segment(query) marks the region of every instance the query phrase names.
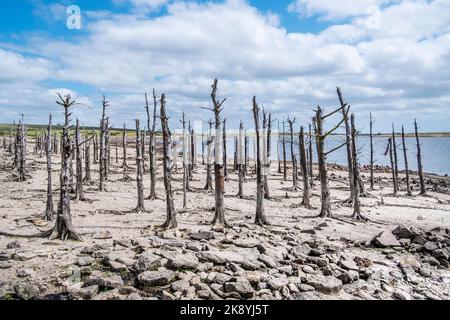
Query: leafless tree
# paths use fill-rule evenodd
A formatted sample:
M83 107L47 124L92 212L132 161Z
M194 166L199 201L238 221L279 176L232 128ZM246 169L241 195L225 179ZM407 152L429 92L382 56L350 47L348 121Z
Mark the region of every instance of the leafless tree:
M144 194L143 179L144 171L143 166L144 168L144 162L142 150L142 142L143 144L142 137L140 127L140 123L139 119L136 119L136 160L137 172L136 177L137 187L138 201L137 206L133 211L139 213L146 212L150 212L145 208L144 201Z
M299 139L300 153L300 163L303 180L303 199L301 205L302 205L309 209L313 209L310 203L311 190L310 192L310 182L308 177L307 160L305 142L304 132L304 128L303 125L300 129Z
M214 142L214 138L212 134L212 122L210 119L209 124L209 128L207 140L207 168L206 181L206 185L204 189L208 192L209 192L213 191L212 180L212 143Z
M297 176L297 162L296 157L294 151L294 131L293 127L296 120L295 118L293 119L288 118L287 122L288 122L290 129L290 146L292 163L293 169L292 168L293 185L292 189L293 191L297 191L298 189Z
M373 138L373 125L374 123L372 119L372 113L370 113L370 135L369 133L370 139L370 189L373 190L374 190L374 157Z
M102 117L100 123L100 147L99 168L99 172L100 176L99 183L99 191L106 191L105 185L105 181L107 161L107 153L106 136L108 127L106 116L106 108L109 107L109 101L107 101L105 96L103 96L102 105Z
M407 151L405 134L404 130L404 126L402 124L402 140L403 152L405 168L406 178L407 192L407 196L412 196L412 194L410 184L409 167L408 162Z
M393 187L393 192L394 196L397 196L398 192L398 181L395 172L395 165L393 153L394 145L392 138L392 137L388 139L388 141L387 148L385 154L385 156L388 152L389 154L391 166L392 175Z
M417 150L417 154L418 170L419 174L420 190L420 195L426 195L427 193L425 185L424 175L423 173L422 158L421 147L419 137L418 129L418 125L416 120L414 120L415 135L416 139Z
M51 136L52 122L52 116L50 113L49 118L49 123L47 128L46 143L46 147L47 169L47 192L46 209L44 215L45 220L49 221L53 220L53 215L55 214L54 209L53 199L52 178L52 160L51 156L52 152Z
M354 220L368 220L362 216L361 212L360 191L360 185L359 187L360 179L360 174L358 157L357 140L357 136L358 134L355 125L355 117L353 113L351 116L351 142L352 162L353 170L352 174L354 187L353 198L353 216L352 216ZM346 117L346 115L343 116Z

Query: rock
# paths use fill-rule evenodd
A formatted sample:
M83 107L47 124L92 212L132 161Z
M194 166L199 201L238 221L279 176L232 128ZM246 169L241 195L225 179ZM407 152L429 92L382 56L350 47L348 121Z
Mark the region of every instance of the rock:
M142 298L139 294L140 293L135 292L130 294L129 294L126 299L127 300L135 301L139 301L143 299Z
M399 289L395 289L392 295L394 299L395 298L401 300L410 300L412 299L410 295L407 293Z
M339 264L342 268L346 270L350 270L359 271L359 267L358 266L354 261L348 260L340 260Z
M164 290L163 290L161 294L161 300L167 300L171 301L176 300L176 297L168 292Z
M189 281L183 280L180 280L173 282L171 285L172 290L177 291L179 291L183 293L184 295L189 290L190 286L190 285Z
M100 231L102 232L97 232L93 234L92 238L95 239L111 239L112 237L111 232L107 231Z
M40 291L40 290L36 285L29 283L21 283L14 286L14 291L18 298L22 300L30 300L35 298L39 295Z
M68 287L67 288L67 292L69 295L71 299L80 299L91 300L99 291L99 286L97 285L90 286L86 287L82 287L82 283L77 283Z
M250 298L252 297L254 292L253 288L250 283L247 279L242 277L238 277L235 282L228 282L224 284L225 293L226 292L236 292L240 294L243 298Z
M424 244L428 241L421 235L415 235L413 239L412 238L412 243L423 245L426 245Z
M36 274L34 270L30 269L19 269L17 272L17 276L22 277L32 277L36 275L34 274Z
M415 235L407 227L400 225L397 228L392 231L392 235L393 233L397 238L398 239L412 239Z
M328 260L326 258L316 257L311 257L311 256L307 258L307 262L314 264L320 267L324 267L328 266Z
M0 261L0 269L10 269L12 266L13 265L9 262L4 261Z
M439 247L435 242L427 241L424 245L424 249L427 251L431 252L435 250L439 249Z
M133 240L129 239L121 239L119 240L113 240L113 246L121 246L127 248L132 248L135 242Z
M94 252L101 251L109 250L107 246L106 245L102 245L96 244L94 245L89 247L85 247L81 250L81 254L83 254L92 255Z
M339 292L341 290L342 286L342 281L332 276L312 275L308 275L306 283L310 285L316 289L318 291L325 294L335 294Z
M209 231L202 231L204 232L192 233L190 236L191 239L200 241L201 240L209 240L214 239L214 233Z
M419 215L418 217L417 215L417 220L422 221L426 219L422 216L420 215Z
M313 229L304 229L306 230L301 230L300 233L308 234L313 235L317 234L315 233L317 232Z
M187 249L197 252L199 252L203 250L203 245L199 243L188 243L187 245Z
M275 260L271 257L265 254L261 254L259 257L259 260L263 262L267 267L272 268L277 268L278 265L277 264Z
M7 244L6 248L9 249L13 249L20 248L21 246L19 242L19 241L16 240L16 241L11 242Z
M280 277L276 278L272 278L268 281L268 285L270 289L275 290L279 290L284 286L286 286L289 282L287 278L285 277Z
M184 254L180 254L174 255L169 258L168 259L167 267L170 269L174 270L181 269L197 269L199 262L198 258L193 254L191 253L188 253Z
M205 300L209 299L211 295L211 291L209 290L198 290L196 293L198 298L201 299Z
M224 284L226 282L230 281L231 278L233 278L229 275L222 273L217 273L212 281L219 284Z
M93 298L93 300L124 300L125 298L124 296L120 294L118 289L114 289L114 290L102 292Z
M139 284L145 289L146 288L151 288L157 286L163 286L168 284L173 280L175 276L174 272L171 271L163 268L161 268L157 271L146 271L140 274L139 273L138 280Z
M392 232L388 231L384 231L372 239L371 243L375 246L380 248L393 247L397 247L402 246Z
M291 252L294 256L298 257L301 255L308 256L311 251L311 247L309 245L305 244L300 244L302 245L292 248Z
M102 288L113 289L119 288L120 287L124 285L124 283L122 279L119 275L113 275L105 276L99 272L95 272L87 279L85 285L89 286L96 285L97 285Z
M306 292L315 291L315 288L312 286L305 284L300 284L298 287L301 292Z
M161 258L151 253L145 253L139 257L137 261L133 266L133 268L137 273L141 273L146 271L150 271L158 269L162 264L161 263Z
M353 282L358 280L359 278L359 274L358 272L353 270L348 270L350 271L345 272L338 276L338 280L339 279L345 284L353 283Z
M32 253L22 252L18 252L13 255L13 259L17 261L27 261L32 259L36 257L37 257L37 255Z
M111 268L112 271L117 272L124 272L128 270L128 267L125 265L121 263L114 261L110 261L106 264Z
M313 267L312 269L312 267L308 265L304 265L302 268L303 271L308 274L315 274L315 271Z
M77 259L76 264L81 267L85 266L89 266L92 265L95 261L95 259L91 257L81 257Z
M246 258L236 253L229 251L220 251L216 250L214 251L206 251L198 253L198 256L200 260L205 261L209 261L218 264L233 263L242 264L246 262Z

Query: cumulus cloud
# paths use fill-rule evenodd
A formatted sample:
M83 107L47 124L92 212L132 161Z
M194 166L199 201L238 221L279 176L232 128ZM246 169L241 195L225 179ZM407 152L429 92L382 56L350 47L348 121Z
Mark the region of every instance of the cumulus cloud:
M335 90L337 85L341 86L346 97L358 115L367 115L370 111L380 118L380 128L389 128L387 121L413 119L419 111L429 119L437 118L450 103L448 69L450 65L450 22L447 14L450 4L447 0L423 1L341 1L339 8L330 1L315 1L301 0L296 2L307 7L307 15L319 15L325 19L352 18L348 21L332 23L326 30L316 34L286 31L276 13L262 13L245 1L230 0L219 3L175 2L168 4L166 14L150 18L135 14L98 14L87 26L87 35L76 42L52 39L47 37L29 38L27 46L44 58L31 57L12 50L0 49L0 82L28 82L29 94L34 94L47 89L42 80L52 80L83 85L92 89L88 97L79 96L93 105L95 109L82 111L95 125L101 93L105 92L112 101L110 112L112 120L130 122L137 116L144 117L143 93L153 88L168 95L168 107L176 119L180 111L186 111L196 120L207 120L212 114L199 108L210 105L209 90L213 79L218 76L220 97L228 97L224 112L231 125L245 118L250 126L251 97L255 94L267 110L278 114L280 119L290 114L305 122L310 121L311 111L318 104L330 108L337 106ZM380 4L381 22L379 29L367 28L364 5ZM17 90L24 93L18 86L0 88L0 106L22 105L26 102L14 102L13 93ZM133 6L150 6L166 5L166 1L136 1ZM54 103L47 90L36 104ZM430 120L430 129L434 129Z

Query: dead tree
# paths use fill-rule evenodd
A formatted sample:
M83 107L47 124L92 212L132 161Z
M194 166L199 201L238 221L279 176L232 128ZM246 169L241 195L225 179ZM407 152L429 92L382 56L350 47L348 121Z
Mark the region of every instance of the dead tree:
M370 189L373 190L374 190L374 157L373 138L373 124L372 115L370 112L370 135L369 133L370 139Z
M225 181L228 181L228 176L227 157L227 141L226 122L226 117L223 121L223 138L222 136L223 144L223 161L224 173Z
M58 206L56 222L54 228L48 232L50 239L55 239L59 238L63 240L71 239L81 241L81 238L75 230L72 221L70 206L70 172L69 168L70 164L70 158L73 151L69 136L70 117L71 113L69 112L70 108L77 102L71 100L71 96L68 95L63 98L60 94L58 94L60 101L55 102L64 108L64 123L62 135L62 152L60 180L60 197Z
M393 144L392 137L388 139L388 141L387 148L385 154L389 153L391 167L393 186L393 195L396 196L397 196L398 192L398 182L395 173L395 166L393 152L394 147Z
M71 193L76 193L76 185L74 182L75 178L75 174L73 168L73 161L75 153L75 144L74 139L70 139L70 137L69 136L70 142L72 145L71 149L72 151L71 156L70 154L69 164L70 182L70 187Z
M239 170L238 167L237 151L238 145L238 137L234 137L234 148L233 165L233 172L235 172L235 173Z
M206 181L206 185L204 189L209 192L213 191L212 180L212 143L214 142L214 138L212 134L212 122L210 119L209 124L209 128L207 140L207 168Z
M109 179L110 165L111 159L110 140L110 136L109 117L107 117L106 120L105 142L105 154L104 173L104 179L107 181Z
M143 181L144 169L143 171L144 162L142 150L142 137L140 127L140 123L139 119L136 119L136 161L137 171L136 178L137 188L138 202L134 212L140 213L145 212L149 212L145 209L144 202L144 192Z
M214 164L215 180L215 215L212 224L214 226L218 225L220 226L224 226L228 225L225 217L224 198L224 169L223 156L222 149L223 145L221 137L221 127L222 123L220 114L223 109L222 106L226 99L225 97L220 103L216 97L218 80L216 78L212 86L211 97L213 104L213 108L211 109L214 113L215 119L216 140L215 141L215 160Z
M292 171L293 185L292 190L297 192L298 188L297 177L297 164L296 157L294 151L294 131L293 127L296 119L295 118L293 119L289 119L287 120L289 124L290 130L290 147L292 163L292 167L293 167Z
M393 149L394 161L394 165L396 178L397 182L399 180L398 165L398 160L397 149L398 147L396 143L396 136L394 124L392 124L392 137ZM398 184L397 187L398 189Z
M189 136L186 131L186 125L185 114L183 111L182 116L182 120L180 121L182 124L183 131L182 140L182 148L183 164L182 169L183 167L183 209L186 210L187 206L187 194L188 172L188 167L190 164L188 160L188 136Z
M91 171L90 154L90 142L88 141L85 145L85 155L84 153L85 159L85 176L83 180L83 183L87 185L92 185L93 183L91 175Z
M93 141L93 162L94 164L98 164L99 160L99 151L98 138L97 133L93 131L92 133L94 138Z
M303 125L300 129L299 139L300 153L300 163L303 180L303 199L301 205L304 206L309 209L313 209L310 203L311 190L310 192L310 182L308 176L307 160L305 142L304 132L304 128Z
M87 200L84 195L83 188L83 179L82 160L81 147L82 145L79 121L77 118L76 120L75 144L76 164L76 195L74 200L79 201L85 201Z
M27 149L26 142L27 144L26 132L24 124L24 117L22 113L19 123L17 132L16 145L16 157L15 162L16 162L15 166L17 169L17 178L14 180L22 182L27 180L26 167L25 169L26 163L26 159Z
M286 150L286 143L285 138L286 134L285 127L285 123L283 120L283 136L282 140L283 152L283 177L284 181L287 181L287 160L286 155L287 157Z
M106 191L105 184L106 169L107 161L107 151L106 140L107 126L106 113L106 109L109 105L109 101L107 101L105 96L103 96L102 105L102 117L100 123L100 147L99 168L99 172L100 176L99 181L99 191Z
M166 229L170 229L177 228L176 212L174 206L172 186L171 184L172 176L171 172L172 168L172 162L170 148L172 143L171 139L171 135L168 124L168 118L166 113L165 100L165 94L161 94L160 110L160 114L161 124L163 136L163 148L164 156L163 160L164 176L164 182L166 194L166 203L167 217L165 223L161 226Z
M368 220L361 215L360 189L360 174L358 157L357 140L357 131L355 125L355 117L353 113L351 116L351 149L352 153L353 179L354 188L353 197L353 209L354 209L352 218L355 220Z
M425 186L424 176L422 162L422 157L420 141L419 140L418 125L416 120L414 120L415 133L417 149L417 156L418 168L420 187L420 195L426 195L427 193Z
M247 133L245 130L245 136L244 157L244 162L245 160L244 167L244 178L247 176L249 160L249 136L248 138Z
M312 127L310 123L309 125L309 141L308 145L309 157L309 170L310 184L312 190L314 187L314 178L313 159L313 142Z
M116 137L115 142L115 163L117 164L119 163L118 148L118 141Z
M253 100L253 113L255 125L256 139L256 164L257 186L256 208L255 223L261 225L267 225L268 223L265 213L264 206L264 187L263 168L262 157L264 152L266 152L262 147L261 143L260 128L260 109L254 95Z
M268 180L268 176L270 171L270 149L271 127L271 113L267 118L267 114L263 111L263 144L262 148L264 153L262 158L264 169L263 167L264 174L263 179L264 177L264 195L265 199L270 199L270 192Z
M332 129L327 132L324 129L324 121L329 117L337 112L341 111L342 107L326 115L323 115L323 109L318 105L314 119L314 126L316 141L316 148L319 170L319 176L321 184L321 210L319 216L323 218L328 217L332 217L331 206L331 199L328 178L328 172L326 160L327 155L341 148L347 144L345 143L327 152L325 150L325 139L340 127L345 121L348 111L344 114L344 118Z
M243 192L244 170L244 160L245 162L243 148L245 143L244 140L245 138L244 127L242 122L240 122L239 136L238 138L236 159L237 157L238 171L239 178L238 187L238 192L237 196L242 199L244 196Z
M278 127L277 148L277 154L278 170L278 174L281 174L282 172L281 165L280 148L281 141L280 136L280 127L279 120L277 125Z
M406 177L407 195L408 196L412 196L412 194L410 184L409 167L408 162L407 151L405 134L404 130L404 126L402 124L402 140L403 152L405 168Z
M51 136L52 120L52 116L50 113L49 118L49 123L47 128L46 145L47 170L47 192L46 209L44 215L44 219L48 221L53 220L53 215L55 214L54 209L53 197L52 180L52 162L51 155L52 151Z
M149 127L149 160L150 164L149 168L150 174L150 195L146 198L149 200L153 200L157 199L156 190L156 138L157 120L156 122L157 116L157 104L158 106L157 96L153 88L153 115L152 124L150 130L150 123L148 123Z

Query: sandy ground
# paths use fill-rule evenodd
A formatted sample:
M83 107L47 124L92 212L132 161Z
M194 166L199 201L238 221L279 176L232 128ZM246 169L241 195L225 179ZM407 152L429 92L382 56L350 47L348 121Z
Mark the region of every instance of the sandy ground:
M237 199L237 174L231 171L226 187L226 199L227 219L232 228L213 233L216 239L197 241L188 238L192 232L211 231L209 224L213 219L214 194L202 190L205 184L205 168L199 159L191 186L197 191L188 193L188 210L182 211L181 170L174 174L174 195L180 232L164 233L155 228L165 220L165 197L160 161L158 165L157 201L144 201L149 213L126 213L136 206L136 182L122 182L121 158L117 164L114 159L111 163L111 171L107 185L107 192L97 192L98 185L85 186L85 196L93 202L71 202L74 226L83 238L82 242L39 239L15 238L0 236L0 254L2 267L0 271L0 295L7 298L28 298L17 286L28 282L34 284L39 294L29 296L47 299L64 297L65 288L74 270L77 259L84 256L80 250L98 243L106 245L112 253L116 253L135 261L141 253L122 246L113 246L113 241L130 239L138 243L144 250L164 256L165 252L191 252L185 248L190 243L205 245L208 250L229 250L259 260L257 249L237 246L233 241L256 239L262 244L280 251L290 250L293 244L318 244L318 250L332 248L325 254L330 263L361 257L370 259L373 263L370 269L381 274L378 279L359 280L345 286L337 293L324 294L316 291L308 291L303 287L298 294L295 288L289 287L291 292L271 286L266 290L264 275L275 278L285 272L292 283L304 276L303 269L307 262L286 264L282 261L277 262L281 266L290 266L294 271L269 267L256 270L264 276L253 284L254 298L283 299L384 299L401 298L422 299L431 298L450 299L450 272L447 267L427 265L425 254L411 253L403 248L393 250L372 248L364 245L380 232L393 229L399 225L427 230L437 227L450 228L450 194L431 192L428 197L417 196L406 197L403 190L398 197L391 197L389 174L377 173L377 185L368 197L362 198L362 213L372 221L366 223L354 222L348 218L352 212L352 207L339 204L350 195L343 171L332 170L330 180L334 216L342 220L315 218L319 211L293 207L301 202L302 190L293 192L290 171L286 182L276 171L277 165L273 163L270 178L270 191L273 198L264 202L267 216L272 225L264 229L254 225L256 180L253 176L248 177L244 191L248 199ZM52 227L54 223L41 220L45 207L47 174L45 157L39 157L29 154L27 163L31 177L27 182L12 182L7 168L12 162L11 157L1 148L0 153L0 230L17 234L32 234ZM397 263L405 259L414 259L420 265L415 270L421 280L412 282L404 279ZM201 263L196 275L203 279L205 273L219 272L243 274L241 269L230 271L228 267ZM59 179L59 157L53 155L53 173L55 208ZM315 207L320 208L320 186L316 180L311 203ZM135 178L134 149L130 147L128 152L131 177ZM140 297L161 297L161 290L151 294L138 290ZM430 276L422 277L418 272L424 265L432 270ZM110 294L114 298L135 297L116 290ZM90 270L106 270L98 258ZM98 180L98 165L91 164L93 180ZM164 298L180 298L181 293L163 293ZM145 192L148 196L150 180L146 170ZM98 293L97 298L107 298L108 291ZM197 294L183 297L194 298L201 296L197 287ZM125 280L125 284L134 285L134 280ZM312 263L318 275L322 270ZM169 245L175 241L181 241L182 245ZM365 179L369 173L363 172Z

